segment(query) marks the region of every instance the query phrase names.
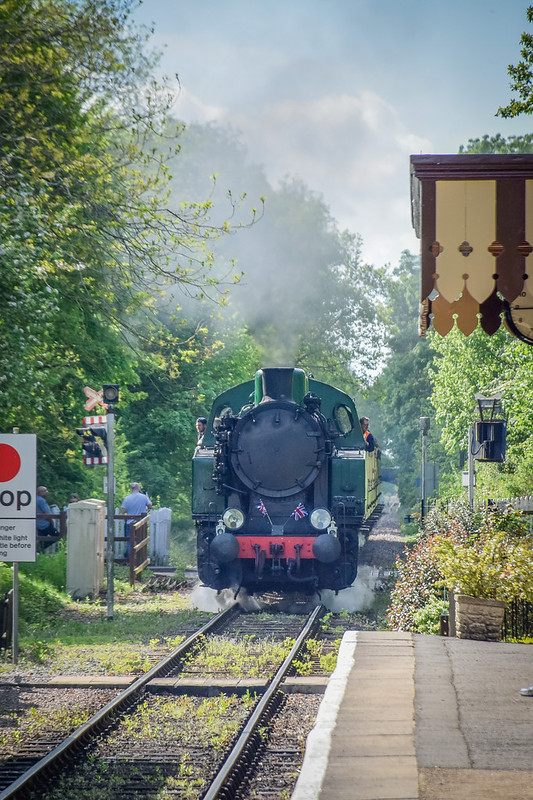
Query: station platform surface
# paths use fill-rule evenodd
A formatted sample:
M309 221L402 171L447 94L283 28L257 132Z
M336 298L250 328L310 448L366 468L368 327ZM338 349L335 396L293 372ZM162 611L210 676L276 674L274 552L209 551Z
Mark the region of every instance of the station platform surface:
M519 688L533 684L533 645L487 642L396 632L349 632L344 635L336 669L329 681L314 728L308 736L304 762L291 800L533 800L533 697L521 697Z

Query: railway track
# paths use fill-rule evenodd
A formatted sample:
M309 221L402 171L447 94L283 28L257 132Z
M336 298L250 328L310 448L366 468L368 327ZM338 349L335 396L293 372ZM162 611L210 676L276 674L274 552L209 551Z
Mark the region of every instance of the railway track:
M271 715L284 703L281 687L305 642L316 629L324 609L318 605L309 616L288 656L279 667L256 705L248 695L238 701L235 696L204 700L184 696L174 687L172 695L148 687L164 677L178 674L195 650L203 647L208 638L224 630L238 629L250 638L248 616L244 625L240 621L238 608L234 606L216 616L149 671L109 702L89 720L41 758L30 752L17 763L9 763L10 773L4 772L4 787L0 795L0 800L11 798L99 797L118 796L125 798L156 797L177 798L191 795L191 787L198 785L198 797L215 798L234 797L239 785L262 744ZM192 718L199 713L210 718L211 729L200 734L186 733L186 756L179 755L182 745L174 752L174 744L165 744L165 735L153 734L154 728L163 731L172 725L172 715L184 713ZM84 781L93 787L99 781L116 786L109 795L104 790L96 795L84 788ZM225 761L218 747L225 739L231 744ZM9 773L11 779L18 769L19 773L6 787L5 780ZM211 785L206 789L206 775L213 775ZM289 635L287 623L281 622L283 633ZM197 738L203 739L203 747L198 746Z
M86 749L90 741L96 737L135 704L139 703L150 681L167 675L201 640L203 636L216 631L228 623L239 612L236 606L232 606L213 618L205 625L190 636L173 651L108 703L89 720L49 752L26 769L28 761L36 759L30 754L22 758L19 765L16 760L8 765L7 775L19 771L20 775L0 792L0 800L20 798L28 796L35 788L47 783L57 770L65 767L82 749Z

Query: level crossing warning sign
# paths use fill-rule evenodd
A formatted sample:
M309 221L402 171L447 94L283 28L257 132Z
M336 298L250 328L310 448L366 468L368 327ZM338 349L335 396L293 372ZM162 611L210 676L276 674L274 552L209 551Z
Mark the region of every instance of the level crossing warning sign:
M36 434L0 434L0 560L18 562L36 561Z

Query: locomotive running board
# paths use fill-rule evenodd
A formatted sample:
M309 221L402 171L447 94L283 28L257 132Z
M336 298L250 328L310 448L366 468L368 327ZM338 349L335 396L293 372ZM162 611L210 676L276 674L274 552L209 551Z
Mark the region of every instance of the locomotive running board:
M383 511L384 505L379 503L375 508L371 514L363 523L358 532L361 533L367 538L375 524L381 515Z

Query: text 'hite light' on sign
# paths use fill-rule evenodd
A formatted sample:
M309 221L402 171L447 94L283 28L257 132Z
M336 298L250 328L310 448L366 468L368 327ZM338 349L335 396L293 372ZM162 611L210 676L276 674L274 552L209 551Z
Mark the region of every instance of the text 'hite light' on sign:
M35 561L36 553L36 436L32 434L0 434L0 561L21 562Z

